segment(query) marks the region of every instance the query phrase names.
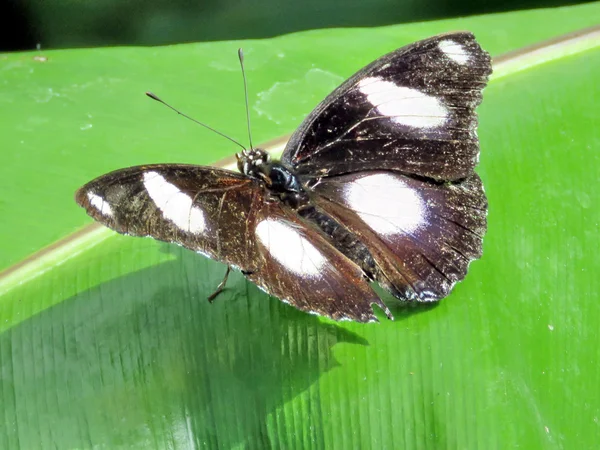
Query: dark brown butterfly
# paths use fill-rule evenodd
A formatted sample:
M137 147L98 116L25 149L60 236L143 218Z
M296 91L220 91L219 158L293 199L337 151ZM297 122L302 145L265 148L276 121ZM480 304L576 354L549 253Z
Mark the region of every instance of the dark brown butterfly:
M262 149L250 149L237 154L239 173L211 167L176 164L147 165L123 169L101 176L79 189L75 199L94 219L120 233L173 242L238 269L262 289L301 310L339 320L376 321L371 305L376 304L392 319L391 313L368 283L374 280L400 300L432 302L447 296L455 283L465 277L469 263L481 256L486 223L487 203L480 178L474 171L479 155L476 109L491 71L490 56L482 50L471 33L458 32L440 35L403 47L374 61L347 80L314 109L290 139L280 161L273 161Z

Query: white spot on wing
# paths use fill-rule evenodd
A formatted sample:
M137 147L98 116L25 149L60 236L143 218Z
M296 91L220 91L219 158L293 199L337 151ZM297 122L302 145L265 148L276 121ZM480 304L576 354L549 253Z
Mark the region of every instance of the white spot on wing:
M367 96L368 101L374 106L379 114L391 117L394 122L412 127L423 128L437 127L443 125L448 117L448 112L440 100L415 89L397 85L393 82L371 77L367 77L361 80L358 84L359 91Z
M299 275L310 276L316 276L321 272L322 268L326 262L326 259L320 251L300 233L298 229L292 224L284 221L280 221L270 218L266 218L258 223L255 232L256 235L272 256L286 269Z
M344 193L344 198L349 207L355 210L364 222L377 232L385 235L394 234L411 233L425 222L425 204L417 192L395 176L385 173L380 173L372 175L368 175L348 184L347 188Z
M464 46L459 43L455 42L451 40L443 40L438 43L439 49L449 58L456 62L460 64L465 64L469 61L470 57Z
M112 209L108 203L104 199L98 195L88 191L87 196L89 201L91 205L95 207L103 216L107 216L112 217L113 213Z
M161 211L164 218L170 221L181 229L193 233L200 233L204 231L206 225L203 211L192 203L192 198L185 193L180 191L174 184L170 183L160 174L154 171L150 171L143 174L144 185L147 190L150 197Z

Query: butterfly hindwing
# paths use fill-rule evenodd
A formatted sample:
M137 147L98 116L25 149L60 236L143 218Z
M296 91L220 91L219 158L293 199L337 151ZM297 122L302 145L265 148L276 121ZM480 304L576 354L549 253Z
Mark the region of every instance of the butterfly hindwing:
M388 169L438 180L455 180L469 176L478 161L479 147L476 131L477 121L475 109L482 99L481 92L491 71L490 57L479 45L470 32L457 32L436 36L401 48L378 59L358 72L330 94L304 121L292 136L282 156L282 162L295 170L304 179L365 170Z
M338 320L353 320L364 322L377 320L370 305L376 304L391 318L391 313L369 285L360 267L337 250L322 234L279 203L269 203L260 211L255 230L255 236L262 263L260 270L246 275L249 279L271 294L301 310L329 317Z
M159 240L176 243L242 270L245 275L265 291L302 310L337 319L350 319L364 322L375 320L371 304L377 304L389 315L388 310L369 285L359 267L330 244L324 236L310 224L306 223L292 210L272 197L257 180L229 171L208 167L169 164L132 167L107 174L83 186L76 194L76 200L96 220L120 233L136 236L149 236Z
M375 280L396 296L405 300L434 301L447 296L454 284L465 277L469 263L481 256L483 236L485 232L487 204L479 177L475 173L463 181L452 183L431 183L389 171L370 171L330 177L324 179L314 187L314 202L357 236L362 242L366 242L377 266L374 276Z

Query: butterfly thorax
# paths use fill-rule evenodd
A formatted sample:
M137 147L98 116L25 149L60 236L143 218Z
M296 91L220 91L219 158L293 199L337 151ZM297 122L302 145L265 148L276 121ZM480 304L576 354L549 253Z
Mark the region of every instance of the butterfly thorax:
M300 181L295 173L278 161L272 161L269 154L263 150L256 148L236 154L238 161L238 168L243 174L263 181L269 192L280 199L288 205L296 209L308 200L308 197L302 186Z

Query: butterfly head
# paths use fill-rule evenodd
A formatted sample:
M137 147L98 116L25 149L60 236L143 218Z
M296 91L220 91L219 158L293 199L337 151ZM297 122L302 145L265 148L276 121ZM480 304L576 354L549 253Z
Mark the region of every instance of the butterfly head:
M296 175L289 169L277 161L271 161L270 155L262 149L250 149L236 154L238 169L243 174L263 181L268 189L276 195L285 194L299 194L303 192L300 182Z
M264 172L263 167L270 163L270 155L262 149L256 148L251 148L253 149L243 151L236 154L238 170L245 175L257 178L261 178L259 174Z

